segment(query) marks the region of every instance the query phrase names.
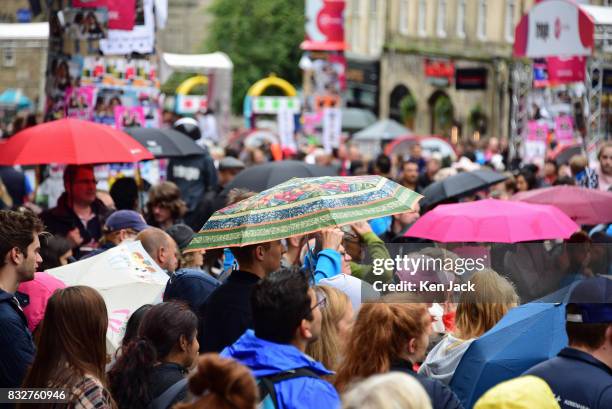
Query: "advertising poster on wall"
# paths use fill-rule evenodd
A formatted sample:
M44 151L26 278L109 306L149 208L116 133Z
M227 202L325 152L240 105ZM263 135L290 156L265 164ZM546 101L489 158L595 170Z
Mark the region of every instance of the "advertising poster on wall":
M96 88L92 86L85 86L81 87L69 87L66 93L66 109L67 117L85 120L92 120L95 101L95 97L97 92Z
M115 128L122 130L126 128L133 127L145 127L145 116L143 107L133 107L117 106L114 108L115 124Z
M50 33L46 88L47 99L45 120L59 119L68 116L83 118L110 125L115 126L115 107L120 106L131 108L141 107L143 115L137 115L139 123L149 126L159 126L161 118L160 105L160 83L158 78L157 57L153 54L154 34L154 23L153 0L84 0L56 1L49 2ZM136 51L141 55L131 55ZM133 46L132 40L139 43ZM102 44L106 47L103 51Z

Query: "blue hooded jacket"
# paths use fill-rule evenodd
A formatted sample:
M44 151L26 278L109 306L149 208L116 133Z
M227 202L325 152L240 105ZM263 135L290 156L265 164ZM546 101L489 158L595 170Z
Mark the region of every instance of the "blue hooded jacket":
M19 387L25 376L29 366L33 361L35 353L35 348L32 336L28 328L26 318L13 294L0 290L0 388L15 388Z
M251 369L255 377L272 375L289 370L305 367L322 376L333 374L321 364L291 345L274 343L256 337L253 330L247 330L235 343L222 351L221 356L233 358ZM275 384L275 388L280 409L301 409L320 408L331 409L340 408L341 404L339 396L333 386L326 380L309 377L300 377L281 381Z

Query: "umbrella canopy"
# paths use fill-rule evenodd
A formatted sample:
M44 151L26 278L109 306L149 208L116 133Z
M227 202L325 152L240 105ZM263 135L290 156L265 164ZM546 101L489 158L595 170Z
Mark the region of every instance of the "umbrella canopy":
M585 225L593 225L612 222L612 192L603 191L574 186L554 186L517 193L510 199L512 200L538 204L545 204L552 205L558 208L578 224Z
M391 140L401 136L407 135L412 133L409 129L392 119L383 119L354 134L352 141L373 140Z
M473 341L463 356L454 374L450 386L462 402L464 407L471 408L484 392L500 382L517 377L531 367L556 355L568 342L565 330L565 305L534 302L510 310L490 331Z
M341 108L341 124L343 131L354 132L365 128L373 124L377 121L377 117L370 110L359 108L354 108ZM322 123L316 126L317 129L322 129Z
M304 162L292 160L283 160L257 165L247 168L240 172L224 189L223 194L227 194L232 188L241 188L248 189L255 192L261 192L265 190L287 181L292 178L316 177L325 176L335 176L337 173L334 168L307 164Z
M25 109L32 107L32 101L28 97L24 95L20 89L6 89L0 96L0 105L5 106L12 106L17 108L18 110Z
M559 145L556 149L551 152L549 156L559 165L568 164L570 159L575 155L583 155L583 149L581 144L567 144L565 145Z
M124 131L131 136L144 146L157 158L162 158L183 157L193 155L200 155L206 153L204 149L198 145L190 138L182 133L172 129L141 128L136 127L127 129Z
M389 156L397 154L405 155L409 153L410 147L418 143L420 144L426 156L431 157L434 153L438 153L443 158L449 156L453 162L456 158L456 153L452 145L445 140L437 136L422 136L412 135L410 136L404 136L394 140L385 147L385 154Z
M66 164L127 163L150 159L154 159L153 155L134 139L125 133L105 125L70 118L49 122L25 129L12 137L0 148L0 165L30 165L55 163Z
M107 332L107 352L114 352L121 342L127 321L134 311L145 304L161 302L163 291L169 277L155 262L144 249L139 241L124 243L95 256L73 263L46 271L69 286L82 285L90 286L98 291L105 301L109 318L109 326Z
M480 242L513 243L526 241L567 238L579 229L578 225L556 207L547 205L539 205L521 202L488 199L478 201L444 205L440 205L417 220L411 228L406 232L405 237L417 237L442 242Z
M311 233L326 228L414 210L414 206L422 196L392 181L380 176L337 177L295 178L216 212L205 224L189 245L189 249L233 247L265 242Z
M458 174L433 183L422 192L425 198L421 204L422 207L426 207L454 198L458 198L469 195L501 182L507 179L507 177L499 173L489 170L484 169L467 172L462 172Z

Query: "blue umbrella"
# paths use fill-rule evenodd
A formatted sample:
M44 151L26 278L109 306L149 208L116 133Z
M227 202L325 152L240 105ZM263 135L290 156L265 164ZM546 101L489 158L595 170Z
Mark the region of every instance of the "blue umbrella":
M0 95L0 105L5 105L14 106L18 109L22 109L31 108L32 104L31 100L27 96L23 95L22 91L17 89L8 89L1 94Z
M454 374L450 386L462 402L465 408L471 408L484 392L501 382L519 376L525 371L535 365L556 355L568 342L565 330L565 304L556 304L537 302L532 302L510 310L495 327L473 342L464 354Z

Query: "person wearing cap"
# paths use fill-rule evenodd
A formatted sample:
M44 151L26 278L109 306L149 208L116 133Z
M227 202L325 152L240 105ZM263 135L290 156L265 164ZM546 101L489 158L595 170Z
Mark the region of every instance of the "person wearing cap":
M214 166L214 162L207 149L203 147L202 153L198 155L192 155L185 157L170 159L168 166L168 180L176 184L180 190L189 210L194 210L201 198L206 192L215 188L217 184L217 174ZM174 124L174 129L186 135L195 141L199 140L201 136L197 122L192 118L181 118Z
M192 229L196 230L202 227L202 226L215 211L226 206L227 196L222 193L225 187L235 178L237 174L245 168L244 162L231 156L220 159L218 166L218 183L216 187L204 194L194 210L188 213L185 217L185 221Z
M134 240L137 234L150 226L146 224L145 220L141 214L132 210L119 210L112 213L107 219L103 228L103 235L100 247L80 258L85 259L102 253L107 250L116 246L127 240Z
M612 409L612 280L602 277L581 281L573 290L566 308L566 330L569 342L569 346L561 350L558 355L529 369L525 374L539 377L546 381L555 395L562 409L588 408L593 409Z
M176 224L165 230L173 238L177 245L180 254L179 263L180 268L171 275L170 279L167 283L163 296L163 301L177 300L185 302L196 314L212 292L220 285L220 282L202 270L203 260L203 251L185 251L187 247L193 238L194 232L190 227L184 224Z

